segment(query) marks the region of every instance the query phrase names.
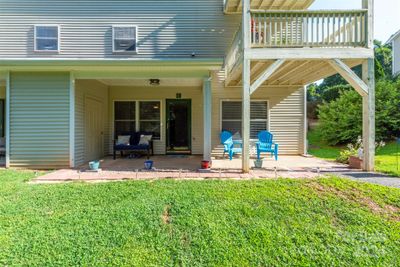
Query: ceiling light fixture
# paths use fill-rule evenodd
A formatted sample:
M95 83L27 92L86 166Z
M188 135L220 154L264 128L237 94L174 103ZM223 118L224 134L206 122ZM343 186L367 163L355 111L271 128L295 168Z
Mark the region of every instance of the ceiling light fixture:
M150 85L155 86L161 85L160 84L160 79L149 79L149 81Z

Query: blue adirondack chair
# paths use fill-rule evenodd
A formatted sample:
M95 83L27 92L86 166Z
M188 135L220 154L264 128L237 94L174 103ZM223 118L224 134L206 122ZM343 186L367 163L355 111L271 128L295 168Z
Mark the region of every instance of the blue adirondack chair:
M225 153L228 153L230 160L232 160L234 154L243 152L242 151L242 147L235 147L235 146L233 139L233 134L227 131L223 131L220 135L221 144L225 145L224 146L224 150L223 157L225 156Z
M278 144L274 143L273 142L273 134L267 131L262 131L258 133L258 137L259 141L256 143L257 147L257 159L260 159L260 155L262 151L263 152L271 153L271 156L274 156L276 161L278 160Z

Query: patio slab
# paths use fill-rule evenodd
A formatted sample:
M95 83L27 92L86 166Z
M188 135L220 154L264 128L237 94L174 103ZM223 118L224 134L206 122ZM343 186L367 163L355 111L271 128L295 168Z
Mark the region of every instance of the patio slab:
M278 161L271 159L264 159L262 169L253 169L247 174L241 172L241 158L235 158L231 161L228 159L214 159L211 170L203 171L199 171L201 156L155 156L151 158L154 162L154 169L150 171L143 169L145 158L134 159L124 158L120 158L114 161L110 156L101 161L101 166L102 170L98 172L92 172L88 170L87 165L81 166L76 169L61 169L36 178L32 183L53 183L79 181L96 182L127 180L166 179L259 179L285 177L286 178L315 178L325 174L346 172L350 171L346 165L326 161L314 158L310 158L298 156L281 156ZM253 159L250 164L253 166Z

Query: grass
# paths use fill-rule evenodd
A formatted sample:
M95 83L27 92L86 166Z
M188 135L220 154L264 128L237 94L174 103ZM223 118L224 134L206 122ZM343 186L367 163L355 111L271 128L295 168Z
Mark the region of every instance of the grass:
M376 171L389 174L395 176L400 176L400 145L396 144L396 142L389 142L383 148L379 149L376 153L375 161L376 165ZM341 150L346 147L340 146L330 146L325 143L322 139L318 130L313 130L308 133L309 147L309 153L314 156L320 158L334 161L339 155ZM399 159L399 164L398 161L398 157Z
M323 141L319 131L317 130L312 130L308 132L309 152L312 155L316 157L328 160L336 160L336 158L340 155L340 151L345 147L339 146L331 146L327 144L327 143Z
M377 151L375 160L376 162L376 169L377 171L387 173L395 176L399 176L400 178L400 144L395 143L397 142L394 142L386 144L386 146Z
M248 181L135 181L95 184L76 183L52 185L31 185L24 182L35 176L32 172L0 171L0 266L82 266L134 265L139 266L195 266L212 265L247 266L251 265L286 266L400 266L400 190L335 178L326 178L315 180L288 179Z

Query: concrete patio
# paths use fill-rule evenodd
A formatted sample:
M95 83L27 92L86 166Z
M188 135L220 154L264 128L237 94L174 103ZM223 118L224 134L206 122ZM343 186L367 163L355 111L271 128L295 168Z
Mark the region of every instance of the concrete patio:
M150 159L154 161L154 170L144 170L144 164L145 158L132 159L126 158L119 158L114 161L111 157L107 157L101 160L101 170L97 172L90 171L86 165L76 169L61 169L36 178L33 183L51 183L75 181L82 181L93 182L110 181L132 179L161 179L165 178L182 179L240 179L273 178L281 177L288 178L314 178L326 174L350 171L346 165L330 162L315 158L310 158L299 156L281 156L278 161L268 158L263 160L263 169L258 169L252 168L249 174L242 173L241 166L241 158L235 158L231 161L227 159L214 159L211 170L200 171L201 156L155 156ZM252 159L250 164L254 165Z

